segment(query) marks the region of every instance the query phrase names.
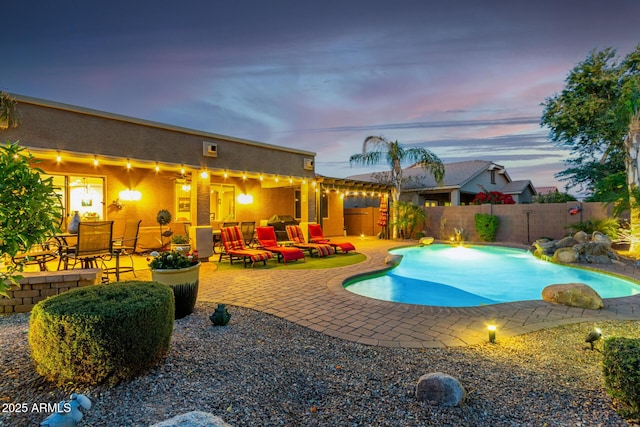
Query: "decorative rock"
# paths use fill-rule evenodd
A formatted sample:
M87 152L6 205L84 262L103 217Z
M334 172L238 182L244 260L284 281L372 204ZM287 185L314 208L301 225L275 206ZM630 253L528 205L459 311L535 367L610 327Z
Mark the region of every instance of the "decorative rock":
M555 243L555 247L558 248L564 248L571 247L578 243L577 240L572 237L566 237L556 242Z
M194 411L182 414L181 414L162 422L151 425L150 427L232 427L231 425L225 422L219 417L215 416L212 414L200 411Z
M403 256L399 255L387 255L384 260L384 264L386 265L395 266L399 264Z
M599 243L603 245L608 249L610 249L611 245L611 239L607 236L601 233L602 232L595 231L592 235L592 242Z
M603 308L603 301L599 294L589 286L583 283L571 283L567 284L555 284L545 287L542 292L542 296L543 300L572 307L576 307L595 310Z
M577 263L579 258L578 254L574 248L570 247L565 247L559 249L554 252L553 257L553 262L566 264L569 263Z
M556 241L554 241L546 239L538 239L534 244L536 248L543 250L553 248L555 247Z
M449 375L439 372L426 374L420 377L416 386L416 398L421 401L442 406L457 406L465 401L467 392L457 379Z
M586 243L590 241L591 239L589 235L585 232L583 231L579 231L575 233L573 237L578 243Z
M419 244L420 246L429 245L433 243L434 239L433 237L422 237L421 239L420 237Z

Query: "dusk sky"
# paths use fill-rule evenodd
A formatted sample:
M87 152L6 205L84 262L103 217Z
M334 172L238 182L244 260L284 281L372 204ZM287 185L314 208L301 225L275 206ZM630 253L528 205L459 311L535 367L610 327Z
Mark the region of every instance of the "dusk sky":
M554 148L540 122L543 101L561 90L568 72L594 49L614 47L622 58L640 44L640 0L462 1L310 1L220 0L82 2L65 0L55 1L6 1L2 7L0 89L18 94L277 145L316 152L316 173L337 178L387 169L386 164L371 168L349 167L349 156L361 151L363 139L371 134L430 149L445 162L480 159L504 165L512 179L532 179L534 186L563 185L552 176L563 169L567 152Z

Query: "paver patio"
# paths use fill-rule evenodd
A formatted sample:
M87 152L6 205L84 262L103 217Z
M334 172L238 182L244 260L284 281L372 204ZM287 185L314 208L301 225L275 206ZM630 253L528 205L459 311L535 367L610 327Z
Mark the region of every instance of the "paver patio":
M488 341L487 323L497 325L497 339L570 323L583 322L597 323L606 320L640 320L640 294L630 297L605 299L603 310L589 310L552 304L542 301L529 301L465 308L424 306L380 301L350 293L343 288L342 283L346 278L366 272L382 269L389 249L407 244L397 241L380 240L373 238L351 239L359 251L368 257L364 262L341 268L298 270L249 268L230 271L215 271L216 262L202 263L198 301L218 303L245 307L269 313L308 328L328 335L363 344L390 347L432 348L470 345ZM640 279L640 272L632 265L607 267L610 271ZM148 273L141 269L137 275L143 279Z

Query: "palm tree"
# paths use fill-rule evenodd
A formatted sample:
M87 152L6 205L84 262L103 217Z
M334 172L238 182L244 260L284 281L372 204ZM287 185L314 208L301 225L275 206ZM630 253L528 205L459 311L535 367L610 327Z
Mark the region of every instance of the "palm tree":
M379 164L385 162L391 167L390 176L390 180L394 187L392 191L393 207L393 216L397 219L397 202L399 201L403 179L402 174L402 162L413 162L430 172L439 184L442 184L444 177L444 166L438 156L427 149L418 147L404 148L397 140L391 141L381 136L369 136L364 140L362 153L355 154L350 157L350 164L355 163L365 165ZM394 224L393 237L397 237L397 228Z

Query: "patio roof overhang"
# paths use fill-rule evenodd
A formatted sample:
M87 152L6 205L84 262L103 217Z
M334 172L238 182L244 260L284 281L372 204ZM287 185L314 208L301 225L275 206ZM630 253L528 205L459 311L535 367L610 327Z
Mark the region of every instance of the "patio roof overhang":
M320 187L321 191L335 191L348 196L350 195L371 196L375 197L383 193L390 193L394 189L392 185L367 181L362 181L344 178L335 178L316 175L316 180Z
M54 150L25 146L36 159L51 160L59 163L67 161L92 165L96 166L101 165L119 166L128 169L136 169L134 168L153 170L157 172L164 171L170 171L175 172L177 177L181 175L188 178L193 172L200 174L205 173L210 176L219 177L223 179L230 178L239 178L243 180L258 180L263 188L293 187L308 182L316 186L317 180L312 172L307 176L287 175L221 168L203 167L199 165L171 163L104 155L97 155L75 151Z

